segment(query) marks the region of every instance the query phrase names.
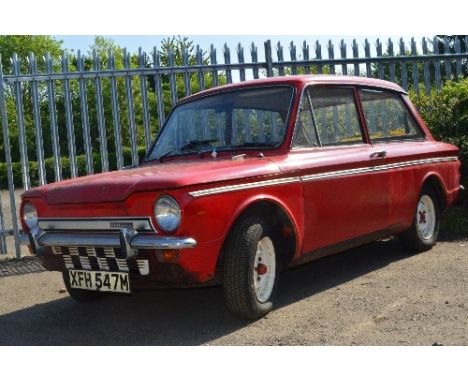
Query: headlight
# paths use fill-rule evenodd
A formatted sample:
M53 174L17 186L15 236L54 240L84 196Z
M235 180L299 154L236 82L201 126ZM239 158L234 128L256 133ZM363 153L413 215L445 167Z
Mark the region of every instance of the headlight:
M32 204L28 203L26 203L23 208L23 219L26 225L30 228L37 226L38 222L37 210L36 209Z
M154 213L156 221L160 228L167 232L171 232L176 230L180 223L181 219L181 212L180 208L178 204L172 197L166 196L161 196L155 204L154 209Z

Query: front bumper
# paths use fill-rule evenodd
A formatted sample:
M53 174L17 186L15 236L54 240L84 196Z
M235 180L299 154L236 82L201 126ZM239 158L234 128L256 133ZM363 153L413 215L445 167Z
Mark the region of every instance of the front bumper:
M141 249L150 250L173 249L177 250L181 249L194 248L197 244L193 238L187 237L161 236L149 233L138 233L134 230L130 230L126 228L122 228L119 232L105 233L76 232L51 232L45 231L38 227L33 227L28 234L21 235L21 244L30 245L35 254L41 255L42 250L48 247L95 247L120 248L125 258L131 258L135 256L137 250Z

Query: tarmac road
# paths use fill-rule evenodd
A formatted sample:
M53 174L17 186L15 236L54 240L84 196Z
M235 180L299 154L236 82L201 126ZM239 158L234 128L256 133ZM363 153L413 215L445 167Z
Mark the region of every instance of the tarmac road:
M323 259L285 272L281 278L276 307L267 317L255 322L248 322L231 317L224 307L222 289L218 287L183 290L140 292L131 297L110 296L91 303L79 304L70 299L62 284L61 275L55 272L43 272L34 260L24 263L0 260L0 299L0 345L434 345L468 345L468 237L439 243L430 251L415 255L403 250L397 240L381 241ZM31 273L19 274L26 269Z

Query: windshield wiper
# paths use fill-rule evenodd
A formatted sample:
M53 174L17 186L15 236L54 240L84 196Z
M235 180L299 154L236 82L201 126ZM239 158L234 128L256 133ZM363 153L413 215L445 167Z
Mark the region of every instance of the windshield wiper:
M191 148L193 148L205 145L219 141L216 139L206 139L204 140L191 140L189 141L185 144L181 146L179 150L182 151Z
M161 162L162 160L163 159L169 156L174 156L172 157L181 156L185 156L193 154L197 154L202 155L200 154L210 153L214 150L217 150L214 148L210 148L208 149L195 151L197 150L195 150L183 152L175 152L175 150L170 150L164 153L157 158L151 159L153 160L157 160Z
M263 147L273 147L277 145L277 143L271 142L270 143L266 142L243 142L245 143L233 146L231 147L236 148L240 148L244 147L248 148Z
M162 154L158 157L153 159L154 161L155 159L161 162L162 160L163 159L168 156L174 152L174 149L171 149L167 151Z

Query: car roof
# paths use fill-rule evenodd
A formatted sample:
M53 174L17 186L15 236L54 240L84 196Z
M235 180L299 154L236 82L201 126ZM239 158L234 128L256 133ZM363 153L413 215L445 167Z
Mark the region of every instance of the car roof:
M271 77L260 79L251 80L225 85L220 86L205 90L185 98L180 101L185 102L196 98L220 92L254 86L275 85L291 85L295 86L302 85L350 85L368 87L392 90L402 93L406 93L406 91L396 84L388 81L372 78L343 75L292 75L288 76L283 76Z

